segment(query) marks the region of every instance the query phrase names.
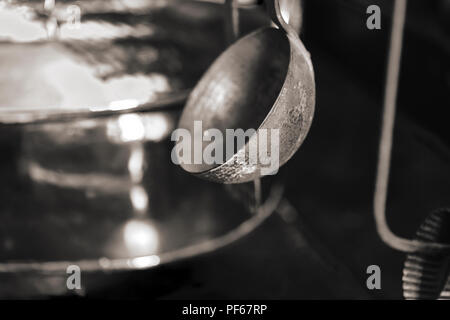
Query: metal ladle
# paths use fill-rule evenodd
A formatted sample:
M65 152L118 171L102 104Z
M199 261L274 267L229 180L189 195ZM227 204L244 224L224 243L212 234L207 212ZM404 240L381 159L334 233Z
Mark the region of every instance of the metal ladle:
M194 121L201 121L203 137L212 128L219 129L225 137L226 129L255 129L256 133L230 157L221 164L193 163L180 163L183 169L202 178L223 183L240 183L254 180L261 176L262 162L254 164L248 162L248 150L252 139L263 139L260 129L279 129L279 165L286 163L298 149L308 133L313 117L315 101L315 86L313 69L309 54L293 29L283 19L278 0L266 1L267 13L278 28L269 27L260 29L240 39L219 56L203 76L190 95L179 122L179 128L188 129L194 142ZM202 152L208 144L203 142ZM195 148L191 149L191 159L193 159L193 153Z

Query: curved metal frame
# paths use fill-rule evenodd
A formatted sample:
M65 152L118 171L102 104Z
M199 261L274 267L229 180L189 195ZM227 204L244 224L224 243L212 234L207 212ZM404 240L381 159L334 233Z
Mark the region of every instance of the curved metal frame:
M0 262L0 274L5 273L30 272L51 273L55 272L66 273L67 266L74 265L78 265L83 272L113 271L122 271L144 269L150 269L156 266L186 259L192 257L206 254L227 246L244 237L260 226L277 208L283 196L284 186L279 182L274 184L267 199L261 204L261 183L260 179L255 179L254 185L256 213L255 214L227 233L213 239L194 244L171 251L158 254L119 259L111 259L104 257L97 259L70 261L21 262Z
M407 0L395 0L390 43L385 89L382 123L382 128L379 149L379 154L374 199L374 211L377 230L382 240L391 247L398 250L406 252L429 252L433 251L446 252L450 252L450 244L427 242L403 238L394 234L389 227L386 220L386 203L388 187L391 155L396 108L396 103L401 56L403 35L403 31L406 13Z

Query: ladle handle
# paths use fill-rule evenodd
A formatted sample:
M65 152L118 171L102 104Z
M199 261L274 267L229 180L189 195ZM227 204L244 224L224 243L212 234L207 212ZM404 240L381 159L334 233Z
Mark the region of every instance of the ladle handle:
M286 32L286 33L291 34L298 36L294 29L285 21L282 15L279 0L266 0L265 2L267 11L270 18L278 27Z

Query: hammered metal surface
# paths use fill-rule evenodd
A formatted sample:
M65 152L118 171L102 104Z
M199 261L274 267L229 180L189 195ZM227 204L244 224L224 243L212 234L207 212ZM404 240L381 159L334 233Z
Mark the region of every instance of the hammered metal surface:
M182 116L179 127L192 129L194 121L203 121L209 125L217 123L217 119L225 119L224 124L234 129L247 125L244 130L251 128L256 124L257 134L250 139L259 139L261 134L260 129L280 129L279 162L280 166L287 162L298 149L308 133L314 115L315 93L314 74L309 54L297 36L288 34L281 30L273 28L267 28L257 31L243 38L234 45L218 58L199 83L189 99ZM230 59L239 46L253 42L254 46L246 53L256 60L268 52L260 52L268 46L262 42L271 40L278 53L273 57L282 61L266 68L284 67L283 57L288 60L287 71L280 90L274 97L270 95L271 91L276 90L276 80L260 77L258 81L272 83L263 92L262 87L255 87L260 90L255 92L249 91L242 93L248 96L235 101L235 97L226 92L227 88L221 88L226 96L221 96L215 82L224 82L224 77L228 76L229 88L233 89L233 82L242 81L238 77L243 77L250 72L265 73L257 66L245 66L234 62L236 58ZM261 175L262 164L260 160L255 164L249 163L248 154L249 142L224 163L216 167L203 166L201 172L195 172L192 166L182 166L186 170L195 173L200 177L217 182L228 183L237 183L250 181ZM233 71L226 73L220 72L222 68L228 68ZM252 99L252 94L262 96L259 100ZM228 99L234 104L232 108L225 103ZM254 111L252 116L247 110ZM241 114L244 120L238 119ZM238 113L230 116L230 112ZM257 123L259 119L263 119L261 123ZM269 109L266 105L272 105ZM254 80L250 77L248 81Z

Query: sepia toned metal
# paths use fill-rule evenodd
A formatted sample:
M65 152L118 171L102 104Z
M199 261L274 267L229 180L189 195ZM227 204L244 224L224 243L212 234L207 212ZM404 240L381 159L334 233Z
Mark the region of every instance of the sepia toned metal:
M116 277L109 271L128 271L148 269L214 251L242 238L263 223L274 211L282 195L282 185L264 185L265 194L258 179L253 183L224 187L204 182L174 168L170 158L170 145L167 141L176 124L187 94L212 61L224 48L222 19L223 7L187 1L156 9L131 11L109 6L111 1L78 1L84 15L92 17L81 21L81 28L102 25L106 34L86 32L74 35L86 38L73 40L61 31L58 41L48 40L45 32L39 41L18 43L9 40L0 43L0 63L4 81L0 87L0 145L2 182L0 189L3 199L0 208L0 297L29 297L72 294L66 287L66 270L69 265L76 265L90 274L83 279L83 290L94 290L103 284L102 276ZM120 77L140 80L148 74L158 73L168 81L156 81L155 86L170 84L166 89L139 106L125 103L85 105L79 101L95 90L76 90L84 81L65 69L55 70L50 74L40 72L55 63L101 71L97 81L104 83ZM65 99L66 105L48 104L43 86L53 78L70 80L70 86L64 86L65 92L78 99ZM242 33L269 25L264 12L251 11L243 13ZM113 94L120 90L133 97L136 86L120 87ZM41 95L21 94L30 88ZM10 77L17 74L25 76L17 80ZM32 22L40 30L40 19ZM54 240L64 234L63 241ZM13 9L17 2L8 3ZM23 78L31 86L24 86ZM133 28L137 21L140 28Z
M68 27L67 12L71 7L69 3L55 2L53 7L45 7L39 2L20 1L4 3L2 9L9 18L14 14L15 23L0 32L0 37L8 39L0 44L0 81L4 82L0 89L0 125L9 125L64 121L103 117L118 114L166 109L181 109L198 78L223 48L221 37L216 37L218 30L210 27L203 29L203 42L198 46L200 40L189 43L182 38L183 31L168 24L169 21L177 22L181 15L175 13L183 6L194 8L199 0L172 7L167 3L139 3L138 7L129 6L126 1L118 3L97 1L78 1L76 8L81 12L77 27ZM161 88L152 87L141 90L150 95L144 99L138 99L130 92L126 99L113 100L95 104L86 97L82 102L67 98L67 103L56 103L52 97L59 96L62 101L69 95L77 96L80 101L83 96L101 96L102 92L93 88L76 91L80 83L96 80L99 87L111 80L116 81L125 77L142 85L155 79L158 85L168 83ZM242 23L242 32L249 32L268 23L258 8L262 1L247 1L227 0L226 17L230 17L228 9L233 13L230 26L226 29L229 41L239 33L238 9L247 11ZM76 80L54 81L59 86L53 86L45 70L53 68L51 75L64 74L67 70L53 71L61 65L78 66L77 71L91 71L93 75L82 74ZM297 32L301 23L300 2L284 1L280 3L284 11L290 10L290 21ZM207 21L208 17L219 20L217 6L209 6L205 3L203 9L208 11L207 15L195 18ZM51 17L56 18L55 33L51 37L46 32ZM190 67L192 59L186 52L193 52L200 66L194 70ZM189 16L184 16L180 22L195 30L197 24L188 24ZM113 22L109 17L113 14L120 16L120 23ZM12 26L27 23L28 29L23 30ZM222 6L226 1L206 0ZM27 14L18 13L21 7ZM172 53L171 46L176 48L177 52ZM166 39L167 34L175 35ZM138 86L134 85L134 92ZM26 89L26 94L21 92Z
M130 271L135 270L150 269L160 265L182 260L194 256L202 255L224 247L242 238L254 230L264 222L277 208L282 199L284 188L280 182L275 182L271 188L268 196L262 202L260 191L261 193L259 182L255 182L253 187L254 197L252 201L254 205L254 214L249 218L230 231L211 239L195 242L186 246L163 252L150 255L143 255L135 257L119 258L109 258L103 257L96 259L72 260L59 261L7 262L0 261L0 276L3 274L33 272L37 275L52 273L56 279L62 276L65 281L67 266L76 265L86 273L92 273L102 271ZM240 195L244 192L240 191Z
M223 30L222 20L223 4L213 4L196 1L142 1L133 5L128 1L106 1L100 0L51 2L44 8L43 1L21 1L0 1L0 20L4 23L0 30L0 126L76 120L104 117L118 114L182 108L192 88L211 63L225 48L223 36L218 36ZM254 7L245 10L241 28L244 33L269 24L264 13ZM77 24L72 25L67 16L70 9L77 7L79 12Z
M386 77L384 104L383 108L382 123L376 181L374 196L374 212L376 225L378 233L381 238L386 244L395 249L405 252L433 252L437 253L450 252L450 244L435 242L426 242L415 239L408 239L397 236L388 226L386 218L386 202L388 191L389 176L395 118L399 71L400 67L404 25L405 21L407 0L396 0L394 7L393 20Z
M278 0L267 2L267 10L272 20L278 27L260 29L244 37L228 48L211 66L196 86L189 97L179 122L179 128L188 129L192 134L195 121L202 121L203 133L211 128L217 128L223 133L228 129L256 129L256 133L250 139L261 139L261 129L279 129L280 134L279 153L279 162L280 166L287 162L302 144L309 130L313 117L315 101L315 89L314 74L310 56L295 31L283 20ZM239 183L253 180L261 176L261 163L250 164L247 155L250 141L222 164L181 164L184 170L204 179L222 183Z
M230 45L235 42L239 35L240 34L239 29L239 10L238 6L239 2L236 0L225 0L225 29L226 35L225 33L227 43Z

